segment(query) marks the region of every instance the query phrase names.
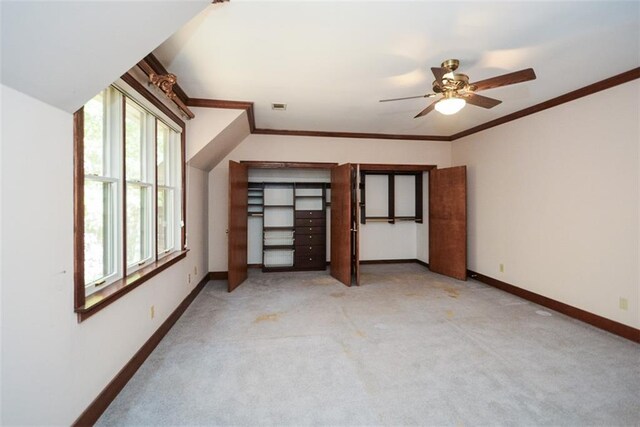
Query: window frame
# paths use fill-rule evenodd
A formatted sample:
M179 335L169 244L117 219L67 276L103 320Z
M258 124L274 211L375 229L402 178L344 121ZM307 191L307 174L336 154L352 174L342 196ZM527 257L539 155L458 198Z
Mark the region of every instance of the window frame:
M185 122L153 94L146 87L130 74L126 72L113 86L122 93L122 134L120 138L121 145L118 149L121 159L120 174L117 179L115 193L121 202L117 217L116 233L120 233L118 248L115 263L121 263L118 278L100 286L99 290L88 293L84 278L85 251L84 244L84 106L74 113L73 120L74 146L74 310L78 315L78 320L82 321L104 308L170 266L185 258L188 251L186 247L186 164L185 160L186 130ZM126 191L127 181L124 174L126 153L125 148L125 105L128 98L148 113L156 122L153 133L152 153L148 153L148 166L154 169L148 173L152 183L150 190L151 207L149 217L152 220L150 258L147 262L132 269L128 269L126 264ZM181 221L176 223L174 230L174 249L169 253L158 254L157 203L158 192L157 177L157 121L176 131L174 143L179 145L173 172L176 176L174 191L174 214L182 217Z

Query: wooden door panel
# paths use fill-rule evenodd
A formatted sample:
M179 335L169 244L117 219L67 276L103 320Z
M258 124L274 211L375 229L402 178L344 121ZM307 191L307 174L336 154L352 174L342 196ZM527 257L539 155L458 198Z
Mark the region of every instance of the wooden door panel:
M467 228L466 217L466 166L430 170L429 177L429 267L431 271L461 280L466 280L467 274L467 239L466 232Z
M353 252L352 269L354 273L355 283L358 287L360 284L360 269L359 254L360 250L359 245L359 226L360 212L358 184L358 170L357 165L352 165L351 172L351 191L352 209L351 218L352 228L354 231L352 235L354 248Z
M349 287L351 283L351 234L351 164L345 164L332 168L331 174L331 254L330 267L331 275Z
M247 277L247 225L248 215L247 211L248 195L248 170L247 166L233 161L229 161L229 205L228 228L228 291L231 292L241 284Z

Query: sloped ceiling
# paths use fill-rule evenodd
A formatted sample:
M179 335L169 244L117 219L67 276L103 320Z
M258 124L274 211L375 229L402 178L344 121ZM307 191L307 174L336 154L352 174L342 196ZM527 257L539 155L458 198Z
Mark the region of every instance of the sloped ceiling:
M1 13L2 83L15 89L69 112L75 111L89 99L120 76L211 3L211 0L139 1L78 1L1 1Z
M416 1L286 2L232 0L228 3L212 5L154 51L166 68L179 75L181 85L190 97L254 101L257 128L322 131L364 132L447 136L640 66L640 2L596 1L534 1L493 2L479 1ZM538 77L535 81L481 92L504 102L490 111L469 105L453 117L434 113L418 119L412 118L431 101L425 99L380 103L379 99L418 95L430 92L433 78L429 68L449 58L461 60L460 72L466 73L474 81L530 67L534 68ZM271 111L271 102L288 104L286 111Z
M189 138L193 147L187 154L189 165L205 171L210 171L225 157L245 139L250 133L247 114L244 110L227 110L200 108L193 108L196 118L190 122L189 132Z

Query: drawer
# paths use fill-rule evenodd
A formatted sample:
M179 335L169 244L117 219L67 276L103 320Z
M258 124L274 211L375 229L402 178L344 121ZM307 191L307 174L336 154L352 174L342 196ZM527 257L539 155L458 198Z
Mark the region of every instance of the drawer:
M316 226L320 226L324 227L325 225L325 219L323 218L296 218L295 221L295 225L296 227L301 226L311 227Z
M296 247L301 246L315 246L320 245L324 246L326 242L326 237L324 233L320 234L296 234L295 241Z
M321 256L326 256L326 248L324 244L322 245L317 245L295 246L295 255L298 256L306 255Z
M324 267L326 264L326 259L325 255L320 256L318 255L296 255L295 260L295 268L305 268Z
M295 218L298 219L321 218L324 218L324 211L320 210L296 210L295 213Z
M302 236L312 234L320 234L324 235L326 233L325 229L326 230L324 226L312 226L308 227L304 226L296 226L295 230L296 234L296 239L300 236Z

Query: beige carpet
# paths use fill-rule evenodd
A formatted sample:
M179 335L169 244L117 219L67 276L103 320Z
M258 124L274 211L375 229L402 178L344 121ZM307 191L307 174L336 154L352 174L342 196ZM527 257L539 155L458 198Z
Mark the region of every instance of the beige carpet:
M331 278L327 272L299 273L251 273L246 283L229 295L225 282L210 282L101 418L98 425L467 425L640 425L640 346L474 281L461 282L433 274L417 264L364 265L363 286L348 288Z

